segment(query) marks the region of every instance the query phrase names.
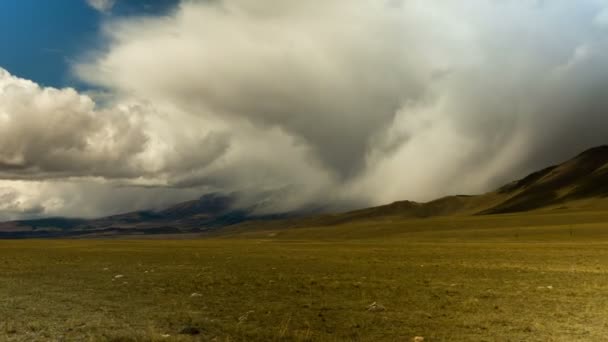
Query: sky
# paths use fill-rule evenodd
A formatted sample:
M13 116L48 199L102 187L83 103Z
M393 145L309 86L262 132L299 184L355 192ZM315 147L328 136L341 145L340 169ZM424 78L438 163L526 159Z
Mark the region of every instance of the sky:
M284 1L264 0L65 0L61 1L13 0L0 2L0 219L49 216L93 217L140 209L159 208L211 192L236 193L242 206L261 203L262 211L275 212L321 206L351 208L406 200L424 201L451 194L473 194L488 191L545 166L563 161L588 148L608 143L608 22L608 0L529 0L505 1L339 0Z
M27 0L0 1L0 44L6 47L0 55L0 66L23 78L34 80L41 85L56 87L74 86L85 89L89 86L79 81L70 71L71 65L77 57L87 49L98 47L103 41L99 34L102 23L110 18L144 15L165 15L178 4L178 0L126 0L122 1L100 0L72 0L50 1Z

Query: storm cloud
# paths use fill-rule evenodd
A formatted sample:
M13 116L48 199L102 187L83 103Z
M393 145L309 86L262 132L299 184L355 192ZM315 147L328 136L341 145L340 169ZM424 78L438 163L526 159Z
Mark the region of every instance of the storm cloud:
M256 194L279 193L269 210L286 210L314 204L344 201L366 205L405 199L426 200L453 193L479 193L608 140L608 98L603 94L608 85L608 2L599 0L513 1L361 1L333 0L315 1L228 0L220 1L185 1L167 16L111 19L104 26L105 46L86 52L74 68L76 76L110 94L102 101L69 89L47 89L0 71L0 175L7 180L42 182L51 178L59 182L94 182L96 191L87 192L99 210L87 210L87 216L112 211L94 196L110 193L119 186L137 186L140 206L146 207L146 192L164 188L183 195L167 197L173 200L200 191L235 191L248 194L246 201L256 201ZM113 204L134 200L117 189ZM60 204L47 212L62 214Z

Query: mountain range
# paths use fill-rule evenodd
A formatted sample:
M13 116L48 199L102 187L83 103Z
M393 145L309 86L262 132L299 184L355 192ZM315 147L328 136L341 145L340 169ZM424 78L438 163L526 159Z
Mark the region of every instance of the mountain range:
M235 195L207 194L196 200L180 203L163 210L140 211L94 219L54 218L15 221L0 223L0 238L88 237L105 237L129 235L147 235L195 233L200 234L219 232L228 227L237 227L244 229L258 225L269 227L294 228L312 226L328 226L352 222L380 220L393 217L404 218L423 218L454 215L493 215L538 210L593 209L608 209L608 146L600 146L586 151L561 164L545 168L526 177L503 186L494 191L479 195L464 195L450 196L424 203L401 201L386 205L337 214L322 213L322 209L311 211L291 212L268 215L257 214L257 207L237 208Z

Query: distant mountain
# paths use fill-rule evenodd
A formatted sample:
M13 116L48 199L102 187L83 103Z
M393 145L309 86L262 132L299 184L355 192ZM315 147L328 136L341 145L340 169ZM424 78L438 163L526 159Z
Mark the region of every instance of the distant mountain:
M207 194L196 200L181 203L159 211L139 211L92 220L59 218L17 221L0 223L0 238L53 237L76 237L145 234L209 233L230 226L240 229L257 228L291 228L313 226L327 226L353 222L360 222L398 218L420 218L455 215L479 215L502 214L535 210L544 210L597 208L608 209L608 146L601 146L586 151L565 163L549 167L486 194L473 196L449 196L425 203L406 201L339 214L319 214L323 209L305 212L293 212L270 215L258 215L255 207L237 208L235 195Z
M0 238L53 237L70 237L103 236L143 234L170 234L208 232L216 229L250 220L264 220L283 219L303 215L296 212L268 215L256 214L256 207L244 208L237 208L235 196L219 194L207 194L196 200L180 203L160 211L138 211L91 220L62 218L51 218L0 223Z

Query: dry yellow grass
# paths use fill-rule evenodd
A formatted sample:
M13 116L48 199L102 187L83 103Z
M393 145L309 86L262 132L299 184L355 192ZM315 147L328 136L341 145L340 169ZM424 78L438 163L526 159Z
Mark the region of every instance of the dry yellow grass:
M419 336L432 341L600 341L608 336L605 293L608 287L608 212L560 213L446 218L275 231L271 238L268 231L209 240L113 240L44 240L0 241L0 340L13 341L188 341L192 340L241 341L407 341ZM369 309L373 302L384 310Z

